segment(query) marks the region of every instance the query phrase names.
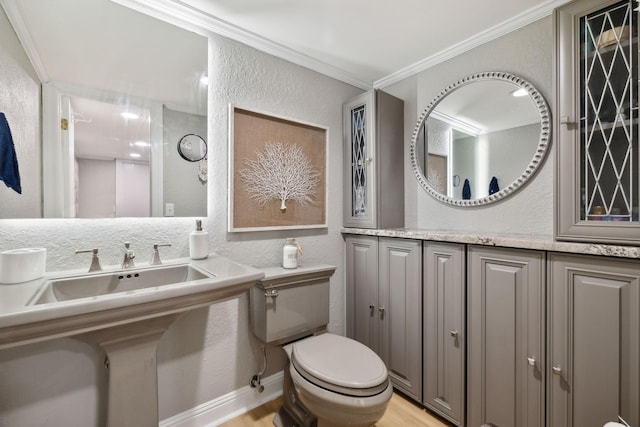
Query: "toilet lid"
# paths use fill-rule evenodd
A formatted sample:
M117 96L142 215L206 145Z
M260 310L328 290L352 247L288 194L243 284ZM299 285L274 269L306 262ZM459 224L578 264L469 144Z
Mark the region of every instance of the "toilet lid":
M386 366L377 354L364 345L354 340L333 334L327 333L311 337L294 343L292 350L292 364L305 379L321 387L344 394L359 396L371 396L384 391L388 385Z

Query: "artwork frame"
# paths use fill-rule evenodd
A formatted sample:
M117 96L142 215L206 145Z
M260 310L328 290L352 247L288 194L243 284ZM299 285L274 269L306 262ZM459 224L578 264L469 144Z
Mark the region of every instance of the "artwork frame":
M236 105L229 104L228 187L228 232L235 232L327 228L328 149L329 131L327 127ZM272 182L275 175L279 183Z

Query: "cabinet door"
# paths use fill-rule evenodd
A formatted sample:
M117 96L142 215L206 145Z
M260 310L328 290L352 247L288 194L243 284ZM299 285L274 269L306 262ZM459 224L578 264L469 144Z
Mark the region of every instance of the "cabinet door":
M610 421L617 421L619 416L632 426L640 426L640 262L607 258L553 254L550 257L549 280L550 284L549 319L549 361L551 368L548 405L549 427L600 427Z
M379 354L387 365L393 384L405 393L418 401L422 401L422 341L421 272L422 264L421 245L419 241L391 238L379 238L379 302L378 313L381 329L380 337L381 343Z
M464 422L465 364L465 245L442 243L424 242L423 247L423 290L424 382L424 405L458 425Z
M468 374L467 405L468 426L527 427L544 426L544 300L545 254L541 252L498 248L470 247L468 254Z
M374 228L377 224L376 195L376 174L374 166L375 144L375 99L373 91L369 91L347 103L343 107L343 112L345 175L345 185L350 186L345 190L344 209L344 226L351 227Z
M378 353L378 238L370 236L349 236L345 237L346 245L346 264L347 336L365 344Z
M560 239L631 243L640 243L640 226L638 211L640 196L639 177L640 153L638 149L638 27L635 1L580 0L571 2L557 10L555 14L557 48L556 75L558 89L556 127L558 157L557 216L557 234Z

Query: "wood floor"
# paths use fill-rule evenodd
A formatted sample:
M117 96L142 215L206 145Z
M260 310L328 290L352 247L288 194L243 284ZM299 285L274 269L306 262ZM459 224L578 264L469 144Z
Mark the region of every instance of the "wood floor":
M398 393L394 393L383 418L374 425L377 427L450 427L452 425L433 415ZM273 427L272 421L281 404L281 398L278 398L221 425L220 427Z

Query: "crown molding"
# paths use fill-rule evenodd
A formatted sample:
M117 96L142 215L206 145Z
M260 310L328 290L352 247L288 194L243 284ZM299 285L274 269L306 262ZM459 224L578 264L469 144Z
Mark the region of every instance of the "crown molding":
M359 88L366 90L373 88L372 82L363 80L351 73L311 57L249 31L243 29L177 0L111 0L117 3L185 28L205 36L210 32L239 42L266 53Z
M0 0L0 5L4 10L18 38L22 44L26 54L34 69L41 83L45 83L49 81L49 76L42 62L39 54L36 48L27 26L23 18L24 14L18 0Z
M482 133L482 129L479 128L460 119L456 117L451 116L436 110L432 110L428 117L433 118L449 124L453 128L460 131L464 132L474 137L478 136Z
M573 0L548 0L547 2L526 11L513 18L488 29L446 49L376 81L373 84L374 88L382 89L421 72L479 46L516 30L552 14L555 9Z

